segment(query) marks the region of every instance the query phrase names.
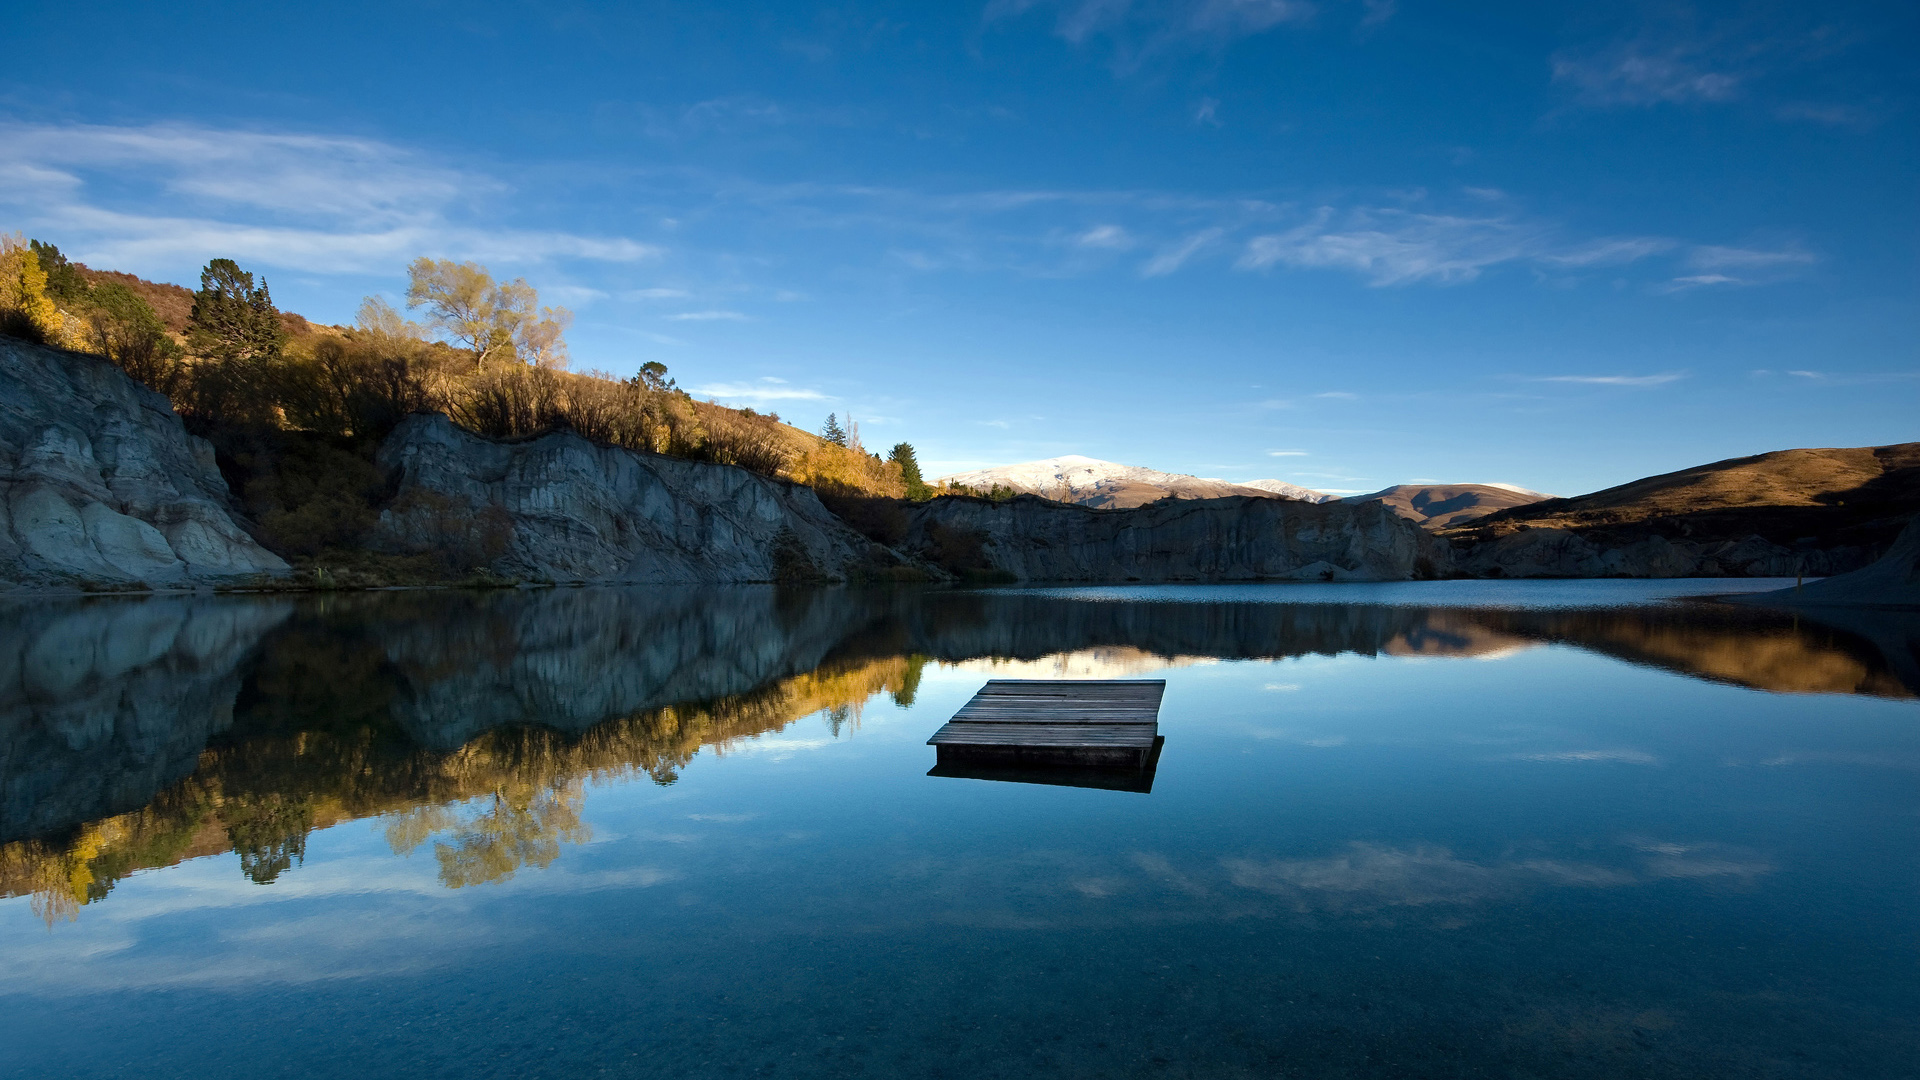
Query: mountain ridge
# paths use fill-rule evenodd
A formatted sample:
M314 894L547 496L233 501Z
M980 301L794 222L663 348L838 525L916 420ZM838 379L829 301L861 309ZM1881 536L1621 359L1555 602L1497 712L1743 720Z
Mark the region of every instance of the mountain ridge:
M984 491L999 487L1060 502L1103 509L1132 508L1168 498L1188 500L1233 497L1277 498L1310 503L1334 502L1335 496L1275 480L1261 480L1239 483L1122 464L1080 455L1063 456L946 475L936 481Z

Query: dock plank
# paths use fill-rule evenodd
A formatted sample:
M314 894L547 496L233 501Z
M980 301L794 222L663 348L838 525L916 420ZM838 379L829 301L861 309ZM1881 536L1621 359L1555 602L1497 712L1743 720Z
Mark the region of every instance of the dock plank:
M979 755L1143 767L1158 744L1157 719L1165 688L1164 680L990 680L927 741L939 750L943 763L951 756Z

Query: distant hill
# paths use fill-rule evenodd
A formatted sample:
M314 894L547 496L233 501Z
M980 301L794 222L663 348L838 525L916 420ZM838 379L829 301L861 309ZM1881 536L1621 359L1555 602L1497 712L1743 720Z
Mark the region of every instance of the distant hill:
M1452 529L1459 535L1476 539L1496 537L1524 528L1560 528L1618 540L1650 532L1693 539L1742 539L1752 535L1788 547L1857 545L1884 551L1909 518L1920 511L1920 442L1873 447L1796 449L1725 460L1650 477L1578 497L1549 499L1495 512Z
M1449 485L1397 485L1370 494L1347 497L1346 502L1384 502L1402 516L1412 519L1428 529L1439 530L1457 526L1500 510L1523 506L1552 498L1542 493L1500 486L1473 484Z
M1324 502L1333 497L1276 481L1258 481L1246 485L1125 465L1077 455L1059 457L939 477L940 482L986 491L997 486L1062 502L1101 508L1132 508L1164 499L1204 499L1237 496Z

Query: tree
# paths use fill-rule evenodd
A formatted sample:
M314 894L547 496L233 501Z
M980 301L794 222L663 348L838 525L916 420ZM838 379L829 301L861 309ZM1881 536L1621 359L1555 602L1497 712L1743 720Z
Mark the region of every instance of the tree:
M844 448L847 444L847 434L838 421L837 414L830 414L821 430L821 436L828 442Z
M659 392L678 390L674 380L668 377L668 367L659 361L650 361L641 365L634 379L636 384L648 390Z
M67 259L55 245L32 239L30 247L46 276L46 295L56 303L71 306L84 300L89 292L89 284L78 268Z
M383 297L370 296L363 299L356 314L356 328L377 338L406 341L417 341L425 338L425 328L407 318Z
M92 288L86 295L86 320L91 331L92 345L101 354L149 388L170 396L175 390L179 349L152 308L130 288L118 282L109 281Z
M420 257L409 266L408 308L426 307L430 329L446 335L475 355L476 371L492 360L516 357L522 362L544 367L565 367L567 353L563 335L573 316L566 308L540 307L536 290L522 279L497 284L485 267L473 262L457 262Z
M36 253L18 233L0 235L0 331L38 341L57 340L61 323L57 309L46 293L47 275L41 267Z
M903 441L895 445L889 453L889 460L899 466L906 489L907 498L914 501L925 501L931 494L931 489L924 479L917 461L915 450L911 444Z
M200 288L195 294L187 332L189 347L199 356L224 363L254 366L280 358L286 339L264 278L256 287L254 277L229 259L214 259L203 269Z

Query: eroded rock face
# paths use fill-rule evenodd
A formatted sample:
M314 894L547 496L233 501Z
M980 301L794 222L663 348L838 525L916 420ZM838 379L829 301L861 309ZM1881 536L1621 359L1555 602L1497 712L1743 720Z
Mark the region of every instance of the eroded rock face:
M1604 545L1570 529L1532 528L1480 543L1454 556L1453 563L1460 572L1474 577L1618 577L1641 578L1701 577L1792 577L1800 574L1825 575L1852 564L1864 554L1853 548L1793 551L1754 536L1738 541L1723 540L1700 542L1652 536L1622 545Z
M416 415L403 422L382 446L376 462L398 476L397 498L381 515L377 547L399 553L430 553L506 576L540 580L621 583L723 583L844 578L873 559L892 559L827 511L810 488L763 477L746 470L595 445L573 434L558 433L519 443L496 443L460 430L442 415Z
M0 607L0 843L68 823L138 808L157 790L191 771L209 736L230 727L244 663L272 629L288 617L293 605L285 600L176 596L88 601L8 601Z
M289 573L287 565L248 536L229 515L230 495L207 443L188 434L164 397L144 388L106 361L0 337L0 588L78 586L83 585L177 587L232 583Z
M1283 580L1399 580L1445 572L1446 547L1380 503L1316 504L1275 499L1233 498L1156 503L1128 510L1098 510L1024 497L997 503L978 499L944 498L915 507L903 549L947 566L994 571L1025 581L1153 582Z

